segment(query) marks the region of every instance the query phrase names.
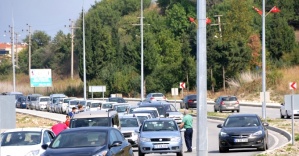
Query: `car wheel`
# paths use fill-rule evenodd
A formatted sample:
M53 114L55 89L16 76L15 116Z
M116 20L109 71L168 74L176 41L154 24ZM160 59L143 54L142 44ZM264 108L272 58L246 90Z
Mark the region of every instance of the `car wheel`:
M238 113L241 111L238 109L237 112Z
M286 118L290 119L291 117L290 115L289 117L287 110L286 113Z
M219 107L219 112L222 113L221 107L220 109Z
M284 115L283 117L281 110L280 111L280 118L282 119L286 117Z
M219 147L219 152L221 153L228 152L230 150L227 148L223 147Z
M230 111L233 113L234 113L234 110Z
M185 104L185 109L189 110L187 109L189 109L188 104Z
M138 156L144 156L145 154L141 152L140 148L138 148Z
M184 109L184 104L182 103L180 103L180 109Z
M214 112L217 112L216 108L214 106Z
M262 146L257 149L260 151L265 151L267 148L267 142L266 144L265 139Z
M176 156L183 156L183 154L182 149L180 152L176 153Z

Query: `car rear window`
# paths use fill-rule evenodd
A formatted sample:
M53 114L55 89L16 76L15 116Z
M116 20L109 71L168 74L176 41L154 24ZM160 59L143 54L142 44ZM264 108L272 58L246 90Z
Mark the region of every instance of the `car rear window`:
M161 94L153 94L152 97L163 97L165 95Z
M223 96L222 101L237 101L237 98L235 97L224 97Z

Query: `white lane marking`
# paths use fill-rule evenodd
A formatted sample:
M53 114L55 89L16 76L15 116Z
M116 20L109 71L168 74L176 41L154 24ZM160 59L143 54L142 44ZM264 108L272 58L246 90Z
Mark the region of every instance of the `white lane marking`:
M270 133L268 134L270 135L274 138L275 142L275 144L274 144L270 147L269 148L269 149L273 147L276 147L278 145L279 141L278 136L277 138L274 134Z

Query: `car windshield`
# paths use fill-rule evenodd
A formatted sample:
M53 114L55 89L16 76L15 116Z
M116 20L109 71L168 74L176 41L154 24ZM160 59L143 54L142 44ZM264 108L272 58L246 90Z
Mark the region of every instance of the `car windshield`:
M139 127L137 118L122 118L120 119L121 127Z
M120 105L115 107L117 108L115 110L119 113L126 112L128 107L128 105Z
M2 137L1 146L16 146L33 145L40 144L41 142L41 132L27 131L22 131L20 132L14 132L2 133Z
M144 121L143 131L177 131L178 129L176 123L173 121Z
M237 98L235 97L224 97L223 96L222 101L237 101Z
M75 132L62 133L54 140L50 146L52 148L71 148L84 147L88 147L103 146L107 144L107 132L105 131L88 131L86 134L86 131L82 132L73 131Z
M70 125L71 128L80 127L85 127L102 126L110 126L109 123L109 117L100 117L98 118L82 118L72 119Z
M49 101L49 98L40 98L40 101L43 102Z
M37 101L37 98L39 97L33 96L31 96L30 101Z
M146 116L137 116L137 117L140 122L141 123L142 123L147 119L149 118Z
M78 105L78 101L70 101L69 104L74 106Z
M102 109L107 109L112 108L112 104L110 104L104 103L106 104L102 104Z
M152 97L163 97L165 95L161 94L152 94Z
M90 108L95 108L100 107L101 103L92 103L90 106Z
M247 127L256 126L260 126L260 123L257 117L253 116L242 116L238 117L228 117L224 124L224 127Z
M68 102L72 99L65 99L64 98L63 103L70 103Z
M112 102L118 102L119 99L117 98L109 98L109 101Z

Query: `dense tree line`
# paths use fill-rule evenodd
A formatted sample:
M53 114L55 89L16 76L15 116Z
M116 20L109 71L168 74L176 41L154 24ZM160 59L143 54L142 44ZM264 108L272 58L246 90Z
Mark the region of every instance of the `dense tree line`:
M85 13L86 59L86 73L88 85L106 85L108 93L121 93L136 97L140 91L141 56L140 27L132 25L140 23L140 0L103 0L95 3L89 11ZM196 19L196 0L157 0L157 4L152 4L150 0L144 0L144 84L146 92L170 92L171 88L177 88L180 82L187 82L188 89L196 89L196 25L188 21L189 17ZM254 10L252 6L262 9L262 0L207 0L207 16L212 20L212 24L217 24L217 15L221 15L221 33L218 25L207 24L207 47L208 89L217 89L224 87L225 79L233 78L243 71L253 71L260 72L261 66L261 49L262 17ZM269 13L266 18L266 43L267 59L269 66L267 70L299 64L299 57L298 44L295 40L294 28L299 20L299 3L295 0L282 1L276 0L267 0L266 12L270 11L273 6L277 6L282 11L275 14ZM70 75L70 35L59 31L53 40L44 32L36 31L32 37L32 68L51 68L58 75ZM75 39L76 69L83 81L83 60L82 29L75 29ZM28 49L20 53L19 72L28 73ZM76 25L82 28L82 13L80 19L77 20Z

